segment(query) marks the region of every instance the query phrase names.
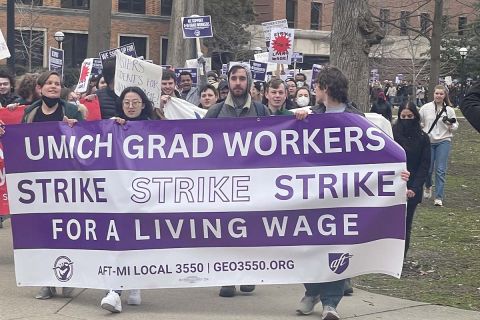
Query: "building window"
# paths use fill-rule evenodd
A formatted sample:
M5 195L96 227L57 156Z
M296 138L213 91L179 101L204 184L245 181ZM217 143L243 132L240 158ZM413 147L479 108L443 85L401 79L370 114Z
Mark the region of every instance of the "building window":
M445 31L449 29L450 21L450 17L447 15L443 15L442 18L442 30Z
M27 5L31 5L33 4L35 6L43 6L43 0L19 0L20 4Z
M147 37L127 36L120 36L120 46L125 45L130 43L134 43L137 56L138 57L142 57L147 60Z
M43 67L45 35L44 31L28 30L15 30L15 47L16 63L25 67L30 68L39 67Z
M139 14L145 14L145 0L119 0L118 5L118 11L121 12Z
M385 30L387 30L389 29L389 25L388 23L390 19L390 9L386 9L382 8L381 10L380 8L380 27Z
M89 10L89 0L62 0L61 3L61 7L64 8L78 9Z
M467 22L467 17L463 16L462 16L458 18L458 35L463 36L465 33Z
M295 0L286 0L286 17L289 29L290 28L295 28L295 24L296 8L297 4Z
M62 48L64 49L64 60L65 67L70 67L75 68L80 67L83 61L87 56L88 34L74 33L65 33L65 38L62 44Z
M172 0L159 0L161 1L161 5L160 12L161 16L171 16L172 10Z
M323 7L323 3L316 2L312 2L311 5L311 22L310 29L315 30L320 30L322 29Z
M161 40L161 51L160 64L162 65L166 65L167 63L168 45L168 38L164 37L162 37Z
M431 25L431 22L429 13L421 13L420 16L420 23L421 31L422 33L426 33L428 32Z
M406 11L401 11L400 16L400 35L404 36L407 35L408 35L408 28L409 24L410 12Z

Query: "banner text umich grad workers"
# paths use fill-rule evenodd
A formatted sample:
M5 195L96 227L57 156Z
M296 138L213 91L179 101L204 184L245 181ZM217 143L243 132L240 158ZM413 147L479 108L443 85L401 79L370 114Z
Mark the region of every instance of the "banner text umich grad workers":
M23 286L59 286L112 289L213 286L236 284L270 284L330 281L368 273L383 273L399 277L402 266L404 245L406 185L399 175L405 168L405 153L396 143L361 116L344 114L311 115L302 122L291 117L129 122L122 127L111 120L78 123L72 129L63 123L42 123L8 126L4 139L7 180L12 221L17 284Z

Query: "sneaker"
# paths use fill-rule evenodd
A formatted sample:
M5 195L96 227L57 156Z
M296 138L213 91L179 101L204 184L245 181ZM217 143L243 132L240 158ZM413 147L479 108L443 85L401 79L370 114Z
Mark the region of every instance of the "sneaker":
M255 289L255 285L241 285L240 287L240 291L243 292L250 293L248 292L253 292Z
M127 304L130 305L140 305L141 303L141 291L138 289L134 289L136 290L131 290L129 291L129 295L127 299Z
M73 295L73 291L74 293L75 288L69 287L63 287L62 290L62 296L65 298L71 298Z
M219 296L224 297L233 297L235 294L236 290L235 286L222 286L220 292L219 291Z
M438 206L442 207L443 205L443 203L441 199L435 199L434 202L434 206Z
M101 307L104 309L109 311L113 313L120 313L122 310L121 300L119 294L114 291L110 291L101 301Z
M334 307L326 305L327 306L324 306L322 314L322 320L338 320L340 319L339 315Z
M295 311L299 314L308 315L312 313L316 304L321 301L320 300L320 296L319 295L315 296L304 296L301 300L298 309Z
M351 296L353 293L353 288L351 283L351 279L349 278L345 280L344 292L344 296Z
M432 193L431 188L425 188L424 191L423 197L426 199L430 199L432 197Z
M35 297L37 299L46 300L44 299L49 299L55 296L56 294L56 288L54 287L42 287Z

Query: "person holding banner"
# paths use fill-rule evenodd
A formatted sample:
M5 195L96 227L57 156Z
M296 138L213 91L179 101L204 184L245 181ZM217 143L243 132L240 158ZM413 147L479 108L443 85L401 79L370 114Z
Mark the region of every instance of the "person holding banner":
M14 77L7 72L3 70L0 70L0 107L5 107L10 104L14 102L18 97L18 96L14 94Z
M123 125L128 121L133 121L150 120L153 116L153 105L141 88L137 87L127 87L121 92L120 99L121 103L117 107L117 116L113 117L119 125ZM120 313L122 310L121 296L122 290L110 290L107 294L101 301L101 307L113 313ZM141 291L138 289L129 290L129 295L127 299L127 304L132 305L141 305Z
M180 95L182 99L190 103L195 105L199 105L200 101L200 91L199 89L203 87L206 81L202 83L200 83L195 87L193 87L193 78L191 73L187 71L182 71L180 74L180 88L181 90ZM203 76L199 78L204 78Z
M309 106L311 99L311 97L310 92L308 87L299 87L296 92L295 97L295 103L298 109L299 108L303 108Z
M180 93L176 90L175 86L176 82L176 76L174 71L168 69L163 71L162 75L161 86L161 92L162 94L160 98L160 106L154 109L155 116L159 119L165 119L164 111L164 107L171 97L181 98Z
M236 64L231 67L227 74L229 91L225 101L218 103L210 107L204 118L231 118L250 117L269 116L269 111L265 105L253 101L249 93L253 81L249 66L245 64ZM233 297L236 293L236 289L235 285L230 285L226 286L222 286L218 296L225 297ZM251 292L255 290L255 285L240 285L240 292Z

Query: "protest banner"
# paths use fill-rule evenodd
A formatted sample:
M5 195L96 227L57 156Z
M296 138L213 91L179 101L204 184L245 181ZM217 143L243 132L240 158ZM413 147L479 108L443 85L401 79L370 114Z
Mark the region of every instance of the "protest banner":
M127 55L117 51L116 56L116 66L114 86L114 90L117 95L120 96L123 90L127 87L132 86L136 86L141 88L155 107L159 107L160 103L162 71L162 67Z
M64 61L64 50L51 47L49 47L49 54L48 65L49 71L54 71L60 74L63 79Z
M80 69L80 73L78 82L76 87L75 92L81 93L85 93L88 89L88 87L90 79L92 72L94 60L93 58L88 58L83 61Z
M192 16L188 17L181 17L182 23L183 37L184 39L197 38L202 38L213 37L212 25L211 20L211 16Z
M175 68L175 74L177 82L177 85L180 85L180 73L184 71L191 73L192 77L192 83L196 86L198 82L198 69L195 67L191 67L193 68Z
M315 83L317 78L320 71L323 67L323 65L315 64L312 67L312 69L310 81L310 87L313 92L315 89Z
M134 43L130 43L119 47L100 52L99 56L101 60L102 66L108 61L115 59L116 54L118 49L120 53L122 53L132 57L137 57L137 56Z
M3 215L7 215L9 214L8 197L6 181L6 173L5 175L4 157L3 146L0 142L0 216Z
M267 70L268 64L266 63L250 60L250 68L252 75L252 79L255 81L265 81L266 77Z
M288 28L288 24L287 19L280 19L282 20L278 20L265 22L261 24L263 28L264 33L265 41L267 44L267 48L269 47L269 43L271 39L271 30L275 28L279 28L284 29Z
M5 40L2 32L0 28L0 60L8 58L10 58L11 55L8 48L7 44Z
M333 281L368 273L383 273L399 277L402 269L405 232L406 184L400 177L406 166L404 149L358 114L334 114L310 115L308 121L299 121L292 117L275 117L164 121L132 121L121 127L112 120L79 123L67 131L62 122L34 123L28 126L12 125L3 140L4 145L17 285L22 286L48 286L111 289L128 289L219 286L234 284L276 284Z
M166 119L172 120L189 119L202 119L205 115L207 113L207 109L199 108L199 107L179 98L173 97L165 104L164 110L164 114Z
M98 97L96 97L92 100L88 100L84 98L80 99L80 103L84 105L87 109L87 116L84 120L88 121L101 120L101 113L99 101Z
M275 28L271 30L271 37L269 55L269 62L285 64L290 64L293 55L294 39L294 29L279 29Z

